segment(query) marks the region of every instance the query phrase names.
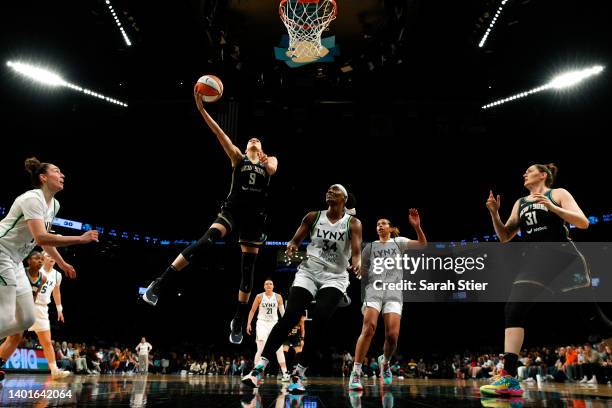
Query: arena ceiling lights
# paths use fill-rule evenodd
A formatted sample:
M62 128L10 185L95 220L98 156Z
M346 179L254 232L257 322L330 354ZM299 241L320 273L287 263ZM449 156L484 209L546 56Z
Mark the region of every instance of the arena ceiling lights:
M549 82L539 87L498 100L482 106L483 110L489 109L517 99L520 99L533 94L548 90L561 90L570 88L580 83L586 79L599 74L605 69L600 64L592 67L580 70L566 72L555 77Z
M129 48L132 44L123 27L122 24L119 19L118 16L111 3L110 0L105 0L105 2L114 20L114 21L121 33L125 43Z
M19 62L7 61L7 66L13 69L15 72L41 84L53 87L62 87L69 88L74 90L106 101L107 102L124 107L129 107L126 103L79 86L66 81L57 73L47 69L30 65L25 63Z

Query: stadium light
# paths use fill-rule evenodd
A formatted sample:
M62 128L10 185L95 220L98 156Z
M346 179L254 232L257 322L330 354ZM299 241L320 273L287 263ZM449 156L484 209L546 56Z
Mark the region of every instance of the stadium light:
M605 69L600 64L592 67L576 71L572 71L558 75L546 84L536 88L501 99L482 106L482 109L488 109L514 100L523 98L527 96L547 90L553 89L558 90L566 89L576 85L588 78L601 73Z
M504 7L508 0L503 0L497 10L489 25L489 26L485 32L479 43L480 48L484 47L484 46L496 23L499 19L502 11Z
M58 74L50 70L40 67L33 66L25 63L19 62L7 61L7 66L11 68L16 72L34 81L48 86L57 87L66 87L103 100L124 107L129 107L126 103L71 83L65 80Z
M132 44L119 19L110 1L111 0L105 0L105 2L112 16L117 27L121 33L125 43L128 47L132 45Z

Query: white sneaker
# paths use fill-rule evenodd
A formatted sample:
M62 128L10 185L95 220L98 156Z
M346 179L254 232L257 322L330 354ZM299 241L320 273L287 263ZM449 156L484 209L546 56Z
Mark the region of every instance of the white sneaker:
M587 384L598 384L597 380L595 375L593 375L592 379L588 381L587 380Z
M291 378L289 373L287 372L286 372L282 375L281 382L288 382L286 383L290 382L290 380Z
M404 380L404 376L398 376L399 381L400 380Z
M65 378L73 374L72 373L72 372L64 370L59 369L51 372L52 379L58 379Z
M535 380L531 377L528 378L524 380L523 379L523 383L527 383L531 384L535 383Z
M580 384L584 384L588 382L587 376L584 376L583 379L582 378L579 382Z

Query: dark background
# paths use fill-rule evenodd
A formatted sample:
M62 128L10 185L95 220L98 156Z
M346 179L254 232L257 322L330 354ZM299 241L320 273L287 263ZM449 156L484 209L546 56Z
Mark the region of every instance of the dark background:
M502 195L502 215L505 219L515 199L524 194L521 176L529 164L554 162L560 167L559 186L569 189L588 216L609 213L610 137L609 105L612 100L609 71L569 91L548 91L483 112L482 104L542 85L556 74L569 69L608 64L612 57L611 36L604 1L509 1L484 49L477 45L499 3L491 1L357 0L339 2L339 16L330 28L342 50L335 62L292 69L274 59L273 48L286 31L278 17L275 2L224 0L144 2L113 1L133 45L127 48L103 1L61 2L2 2L2 61L15 60L52 67L68 81L129 103L126 109L65 89L51 89L30 82L5 67L0 72L2 95L3 152L0 206L8 207L14 198L29 187L22 161L30 154L59 165L67 176L65 190L58 197L62 205L60 217L172 239L195 239L206 230L227 190L230 178L229 161L197 113L191 93L193 83L204 73L215 73L225 82L225 96L209 110L242 149L249 137L261 137L265 151L279 157L279 173L273 179L269 237L273 240L288 240L307 211L324 207L324 190L332 183L344 183L356 196L365 239L374 239L376 216L390 217L411 237L406 218L408 207L418 207L429 241L469 240L493 232L484 204L490 188ZM238 282L238 250L235 244L217 248L207 263L184 274L177 286L180 297L164 299L156 310L139 303L136 290L162 271L176 254L178 247L156 247L104 237L101 245L66 250L66 256L79 270L79 280L63 284L67 323L55 337L102 338L136 342L143 333L155 344L173 344L186 340L226 347L228 326ZM408 304L405 309L400 349L429 351L502 344L503 304L460 305ZM526 342L585 341L591 331L582 325L576 305L562 312L554 307L536 313ZM329 334L338 347L352 349L361 324L358 304L340 311ZM293 275L274 271L277 247L264 249L257 268L257 288L268 274L274 278L281 293L286 294ZM610 227L600 223L576 238L582 240L609 240ZM353 71L344 74L339 68L349 65Z

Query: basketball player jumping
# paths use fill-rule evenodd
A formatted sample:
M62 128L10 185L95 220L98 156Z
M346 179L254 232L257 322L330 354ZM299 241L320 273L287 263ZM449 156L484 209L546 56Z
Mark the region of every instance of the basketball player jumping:
M241 250L241 280L238 296L238 306L230 327L230 343L241 344L243 336L242 328L248 313L248 303L253 284L255 263L259 249L265 242L265 223L267 216L267 200L270 178L276 173L278 162L275 157L268 156L263 152L260 140L254 137L248 141L245 154L239 150L204 108L201 97L198 93L194 92L197 107L204 120L215 135L231 162L233 170L230 191L217 217L208 230L197 242L187 247L162 274L149 285L142 299L152 305L156 305L161 292L170 276L183 269L196 260L205 249L230 233L238 233Z
M588 228L589 222L571 194L566 190L561 188L551 189L555 180L557 169L554 165L533 164L524 173L524 186L531 194L516 201L514 205L509 219L503 224L499 215L500 203L500 196L495 197L491 191L486 204L491 215L494 228L501 242L509 242L520 229L524 242L569 242L568 231L565 224L570 223L581 229ZM523 257L521 269L514 281L510 297L505 307L504 373L494 382L480 387L481 392L486 395L522 396L523 391L517 378L518 355L524 339L525 323L534 305L533 301L543 292L549 289L549 285L559 272L557 265L558 254L539 249L529 249Z
M298 323L306 307L315 299L316 303L312 318L311 340L305 344L299 359L299 363L292 373L288 391L294 393L304 392L305 388L301 379L312 360L315 350L320 349L322 341L326 337L324 329L342 300L349 284L348 270L359 276L361 265L361 254L362 232L361 222L346 212L347 191L342 185L336 184L328 188L326 196L327 210L310 212L306 215L294 236L287 246L287 255L292 258L302 241L310 234L311 241L307 248L307 259L300 264L290 291L286 313L273 328L263 350L261 359L250 373L243 378L243 384L257 388L268 363L286 338L289 330Z
M282 295L274 293L274 285L272 279L267 279L264 283L264 292L257 295L254 301L248 317L246 328L247 335L251 335L251 323L256 311L257 312L256 337L257 352L254 361L259 361L262 352L267 339L272 329L277 322L279 312L282 318L285 312ZM290 378L287 370L283 348L282 345L276 352L276 356L283 375L281 380L288 383Z

